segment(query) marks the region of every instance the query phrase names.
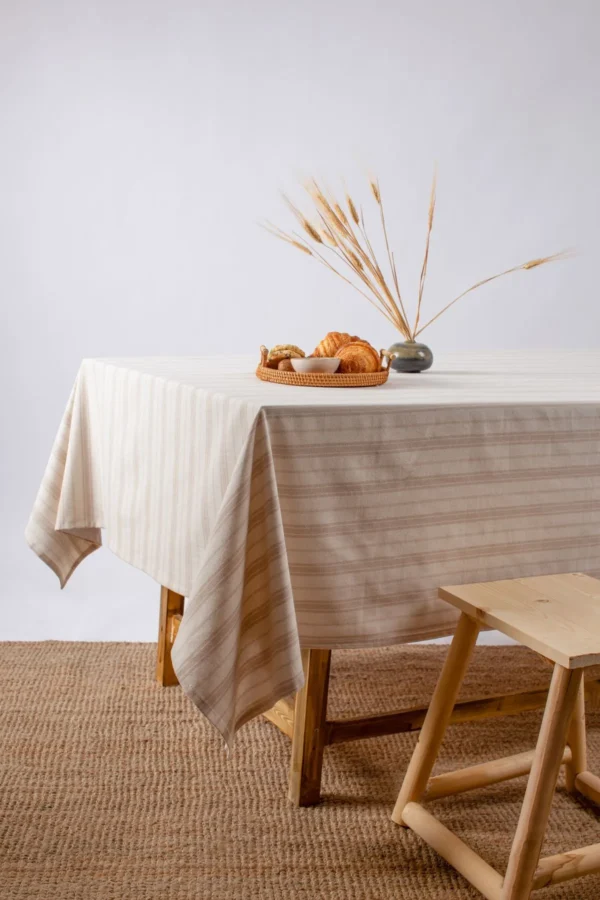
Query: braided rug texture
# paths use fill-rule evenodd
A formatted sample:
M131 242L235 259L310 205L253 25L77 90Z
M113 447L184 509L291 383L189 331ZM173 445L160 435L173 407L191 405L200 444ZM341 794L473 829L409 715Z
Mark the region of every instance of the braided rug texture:
M391 824L390 814L417 736L401 735L334 746L325 752L324 802L316 808L296 810L286 800L290 742L264 719L243 727L231 755L179 688L162 689L153 680L155 646L145 644L43 643L0 643L0 900L277 900L389 900L472 900L480 896L413 833ZM407 646L390 649L334 652L329 715L336 716L371 713L428 701L446 650L435 646ZM522 779L437 802L431 808L492 864L504 870L526 782ZM541 715L537 712L450 728L437 771L520 752L534 746ZM549 681L549 667L528 650L516 647L477 647L463 697L536 686ZM569 798L560 781L543 854L548 855L600 841L600 818L589 802ZM596 900L600 895L600 876L591 876L548 890L548 899ZM600 773L600 716L594 709L588 712L590 767Z

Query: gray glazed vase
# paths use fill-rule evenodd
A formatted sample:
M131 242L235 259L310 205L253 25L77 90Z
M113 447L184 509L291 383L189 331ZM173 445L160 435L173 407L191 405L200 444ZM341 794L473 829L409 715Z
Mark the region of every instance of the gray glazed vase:
M388 351L392 357L391 363L391 367L395 372L412 373L416 373L424 371L431 367L433 360L433 356L432 352L428 346L422 343L414 341L406 341L393 344Z

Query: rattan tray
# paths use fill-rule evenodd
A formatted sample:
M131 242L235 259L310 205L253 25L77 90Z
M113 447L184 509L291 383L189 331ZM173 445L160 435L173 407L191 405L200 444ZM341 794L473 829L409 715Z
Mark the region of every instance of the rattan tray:
M373 373L348 373L344 374L334 373L299 373L292 371L284 371L267 367L266 363L268 352L267 347L261 346L261 362L256 370L256 374L261 380L279 384L310 387L337 387L341 388L362 387L370 387L384 384L388 380L390 358L386 350L380 351L380 371Z

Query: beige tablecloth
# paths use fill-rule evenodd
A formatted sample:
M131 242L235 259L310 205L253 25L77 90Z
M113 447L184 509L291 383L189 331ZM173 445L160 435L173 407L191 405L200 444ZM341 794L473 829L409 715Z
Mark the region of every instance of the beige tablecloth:
M306 389L261 383L253 374L257 360L212 358L87 360L82 364L27 528L28 543L65 583L81 560L100 545L102 528L110 550L189 599L173 652L176 671L184 689L230 743L237 728L303 684L300 647L370 647L444 635L453 630L454 612L435 597L439 584L571 571L600 575L600 353L509 353L437 358L434 370L420 375L392 375L384 387L356 390Z

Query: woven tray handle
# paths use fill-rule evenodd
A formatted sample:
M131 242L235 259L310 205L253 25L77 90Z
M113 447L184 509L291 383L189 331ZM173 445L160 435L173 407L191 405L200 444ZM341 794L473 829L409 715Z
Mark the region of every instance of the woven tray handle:
M396 354L384 349L380 349L380 364L382 372L389 369L391 362L396 356ZM387 363L384 367L383 360L387 360Z

